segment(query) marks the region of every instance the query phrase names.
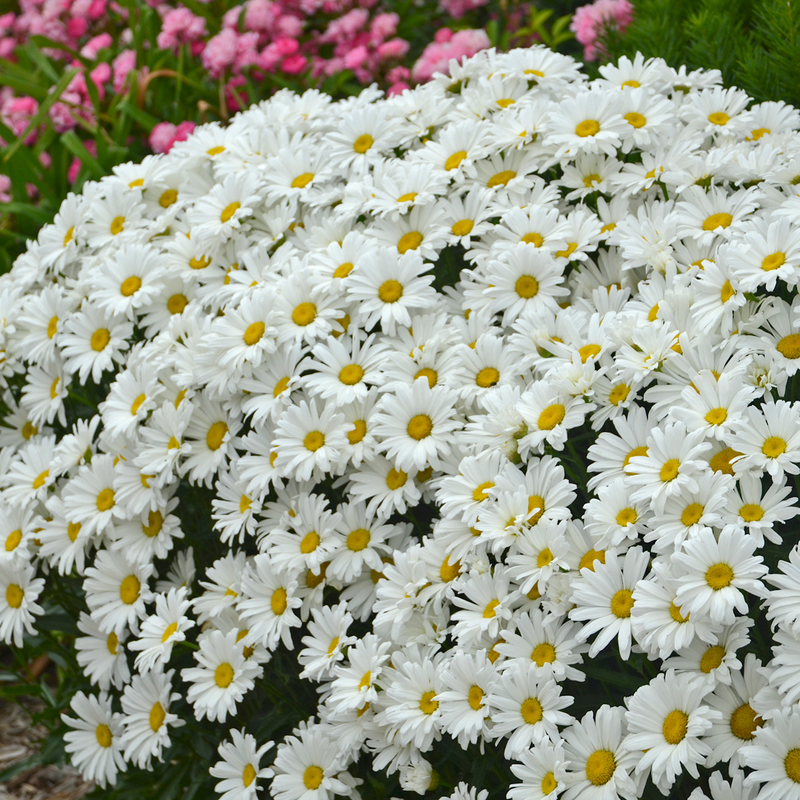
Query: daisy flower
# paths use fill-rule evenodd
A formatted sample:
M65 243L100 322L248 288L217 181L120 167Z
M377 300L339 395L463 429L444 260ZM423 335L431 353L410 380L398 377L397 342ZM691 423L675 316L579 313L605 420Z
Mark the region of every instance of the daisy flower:
M800 458L800 407L782 400L771 403L766 403L761 408L749 407L743 419L735 428L728 440L729 445L744 456L736 468L765 470L774 478L780 477L784 472L793 475L798 474Z
M440 707L442 729L457 740L462 749L467 749L468 744L475 744L479 739L488 740L491 736L491 709L487 697L491 692L497 675L483 650L474 654L456 652L448 662L442 677L445 688L438 692L437 697Z
M749 785L760 784L758 797L762 800L796 800L800 797L800 712L796 709L782 709L771 719L771 725L759 728L755 733L754 739L740 751L740 757L746 766L753 770L746 779Z
M626 721L628 733L623 742L623 748L638 753L644 751L636 766L636 773L649 773L654 783L662 793L666 794L684 768L692 777L699 777L697 765L703 763L712 750L701 738L721 716L720 712L702 703L708 689L705 682L689 676L668 672L660 674L647 685L639 688L627 701Z
M174 645L186 639L185 631L194 626L194 622L185 615L191 605L186 588L182 587L178 589L170 589L167 594L156 594L155 614L147 617L142 624L139 638L129 643L126 648L137 653L135 667L143 674L155 668L160 668L169 663Z
M521 782L510 784L508 795L509 800L545 800L549 797L554 800L566 789L565 779L567 762L562 742L554 744L544 741L533 748L522 753L519 757L519 763L511 764L510 768L515 777L519 778Z
M26 561L8 562L0 562L0 639L7 644L12 644L18 648L23 646L24 631L32 635L35 631L33 624L34 618L44 613L44 609L35 602L46 585L43 578L34 578L36 571L33 565Z
M222 779L215 787L216 792L221 796L220 800L254 800L257 796L259 779L273 778L275 773L270 767L259 767L264 754L274 746L273 742L269 741L259 747L256 738L242 730L230 729L231 742L225 741L219 745L218 750L221 760L209 769L210 776Z
M357 642L357 637L346 634L354 618L347 610L346 602L333 607L325 606L319 609L311 609L311 619L308 623L309 635L302 638L302 642L305 646L298 654L298 661L303 668L301 676L317 680L332 674L335 666L344 659L344 651Z
M62 714L62 721L74 730L64 733L65 749L69 754L72 762L80 771L85 780L96 781L103 789L116 783L118 772L126 772L127 764L123 756L122 736L123 732L123 715L111 711L111 699L106 695L86 695L79 690L70 701L70 707L78 719Z
M619 93L596 90L577 94L563 100L551 114L549 121L549 142L558 147L555 158L574 157L580 153L594 153L601 152L612 156L628 134L629 123L622 117Z
M103 633L95 621L86 612L81 612L77 624L78 630L87 635L77 637L75 641L76 659L93 685L97 685L102 692L108 692L111 686L120 689L129 683L131 674L123 645L126 637L124 632L118 637L116 633Z
M235 714L237 704L241 701L245 694L253 688L255 679L261 677L264 669L246 658L237 642L239 631L234 629L225 634L218 629L205 633L198 638L199 650L195 651L194 657L199 666L181 670L181 678L190 685L185 699L193 706L195 718L200 721L206 717L212 722L225 722L229 714Z

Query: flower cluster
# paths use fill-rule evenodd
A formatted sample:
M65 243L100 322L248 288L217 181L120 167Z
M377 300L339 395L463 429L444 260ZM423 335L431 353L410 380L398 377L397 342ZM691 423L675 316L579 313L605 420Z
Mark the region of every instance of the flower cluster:
M800 554L785 525L799 513L794 480L800 471L800 407L793 393L799 364L800 113L778 102L751 106L744 91L720 88L720 73L674 70L660 60L622 60L588 83L573 60L540 47L502 54L487 50L411 92L384 99L374 89L337 104L319 92L281 93L235 117L229 126L203 125L166 155L124 165L69 200L0 284L0 370L5 386L0 446L0 637L17 645L60 596L49 587L70 578L81 588L76 657L94 688L74 696L65 739L75 764L104 787L127 769L159 769L183 723L212 722L220 759L210 769L224 800L253 798L261 782L276 800L360 795L359 761L416 793L432 789L448 769L441 751L448 741L478 763L485 749L504 753L511 798L638 798L656 789L701 799L800 798ZM289 659L313 698L300 724L269 742L240 721L264 718L266 688ZM453 781L451 798L486 798L486 791ZM191 506L206 497L208 519Z
M576 40L584 46L584 58L588 61L595 61L602 53L598 41L602 36L606 27L611 26L619 32L624 32L633 20L634 9L629 0L594 0L594 2L581 6L576 10L569 28L574 32Z

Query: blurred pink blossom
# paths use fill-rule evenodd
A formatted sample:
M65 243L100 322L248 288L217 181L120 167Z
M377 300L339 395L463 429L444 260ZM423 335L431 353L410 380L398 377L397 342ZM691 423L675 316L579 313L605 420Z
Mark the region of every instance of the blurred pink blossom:
M416 81L423 82L431 79L436 72L447 74L450 60L455 59L460 62L464 56L469 57L490 46L490 41L485 31L476 29L464 29L455 33L446 41L442 42L437 40L427 46L418 60L412 68L412 76Z
M447 13L455 19L459 19L470 11L481 7L487 4L489 0L439 0L441 8Z
M634 10L629 0L596 0L592 3L580 7L576 10L569 27L575 34L576 40L584 46L584 58L588 61L596 60L600 51L596 43L604 28L609 25L615 27L620 31L624 31L633 20Z
M150 134L149 139L149 143L154 152L159 153L166 153L173 147L176 142L186 140L196 126L194 122L189 121L185 121L177 125L167 122L162 122L155 125Z
M162 29L157 38L157 43L160 49L170 49L177 53L181 44L193 44L199 42L207 35L205 19L195 15L183 6L168 11L162 18ZM193 47L192 51L194 55L199 55L199 50L196 54Z

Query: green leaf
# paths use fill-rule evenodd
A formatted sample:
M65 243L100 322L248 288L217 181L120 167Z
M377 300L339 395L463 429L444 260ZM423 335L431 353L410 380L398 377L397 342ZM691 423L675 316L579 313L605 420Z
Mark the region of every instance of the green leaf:
M81 160L82 164L88 168L96 178L100 178L104 176L106 172L97 160L86 148L83 143L74 131L68 131L61 135L60 140L69 151Z
M55 104L67 87L73 78L80 71L76 68L72 68L64 74L56 84L52 91L40 105L38 111L31 119L28 125L21 135L7 149L3 159L6 163L10 161L11 157L22 147L25 139L31 131L35 130L45 119L50 108Z

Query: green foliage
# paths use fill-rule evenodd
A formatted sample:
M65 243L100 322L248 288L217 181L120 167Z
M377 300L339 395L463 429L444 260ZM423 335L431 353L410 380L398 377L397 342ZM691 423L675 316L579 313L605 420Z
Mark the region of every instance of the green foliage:
M800 42L800 2L795 0L670 0L635 0L635 20L622 36L610 31L605 38L609 61L624 55L631 57L637 52L663 58L673 66L686 65L687 69L720 69L726 86L737 86L747 91L756 101L779 100L800 106L800 85L797 80L797 49Z

